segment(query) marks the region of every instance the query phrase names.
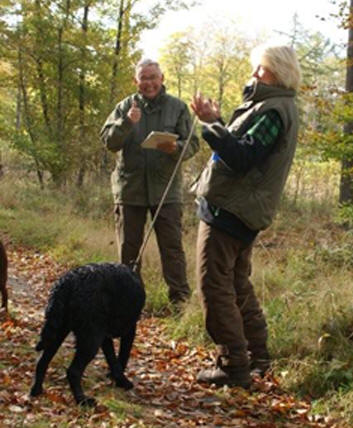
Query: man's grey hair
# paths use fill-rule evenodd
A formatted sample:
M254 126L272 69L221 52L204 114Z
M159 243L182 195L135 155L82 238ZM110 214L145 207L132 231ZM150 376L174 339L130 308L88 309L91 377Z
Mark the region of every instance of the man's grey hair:
M142 59L136 64L135 69L135 75L136 77L141 69L152 65L156 67L162 75L162 72L160 66L158 62L148 58L144 59Z

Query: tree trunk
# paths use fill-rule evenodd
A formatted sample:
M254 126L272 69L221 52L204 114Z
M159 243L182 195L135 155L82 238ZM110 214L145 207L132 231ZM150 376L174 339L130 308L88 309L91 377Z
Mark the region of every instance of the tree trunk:
M124 0L120 0L120 5L118 19L118 25L116 39L112 69L111 83L111 87L109 99L109 105L112 106L116 99L117 85L117 78L118 70L119 56L121 48L121 41L123 25L123 17L126 10L124 10Z
M70 10L71 5L70 0L66 0L65 5L65 13L62 24L58 27L58 55L57 78L57 108L56 117L57 115L56 131L57 135L56 136L58 146L64 151L64 110L63 112L64 104L63 96L64 92L64 71L65 67L64 62L64 55L65 57L63 42L64 33L69 16Z
M179 70L179 74L177 76L177 80L178 84L177 82L178 92L178 97L179 99L182 98L182 77L181 70Z
M83 45L81 49L81 66L79 80L79 125L80 123L79 137L80 145L83 150L83 154L85 152L84 147L85 142L86 144L85 119L85 86L86 68L85 70L86 62L86 39L88 27L88 23L89 3L86 3L84 7L82 25L81 27L83 35ZM86 168L85 164L86 160L84 155L81 160L78 174L77 179L77 186L81 187L83 184Z
M20 45L18 52L18 61L19 83L19 87L21 91L23 103L24 117L24 123L32 144L31 150L31 154L33 159L36 166L36 170L38 179L41 189L45 188L44 187L43 174L40 168L37 154L36 145L36 138L33 131L32 120L30 114L30 110L28 101L27 90L24 77L23 66L22 48Z
M111 110L116 102L117 92L117 76L118 72L119 56L121 49L121 41L123 26L123 21L124 15L128 8L131 8L129 1L127 8L124 8L125 4L125 0L120 0L119 12L118 17L118 25L115 45L113 62L112 67L112 71L110 87L109 100L108 99ZM102 150L101 171L105 174L107 170L108 160L108 153L105 147Z
M49 116L49 108L46 89L45 78L45 74L43 68L42 51L41 47L45 38L45 36L42 31L40 23L41 21L41 5L39 0L35 1L36 7L36 14L37 18L36 25L36 46L35 61L37 70L38 80L38 84L40 95L42 111L44 120L47 130L48 136L51 137L52 135L52 131L51 122Z
M341 168L341 177L340 188L339 203L353 203L353 158L343 158ZM347 56L346 88L346 93L353 93L353 21L352 17L353 5L353 0L350 0L349 21ZM353 121L350 121L345 124L344 129L344 133L351 135L353 131Z
M21 124L21 89L20 85L18 85L16 99L16 130L17 132L20 128Z
M63 123L63 81L64 69L63 62L62 41L63 29L61 26L58 30L58 56L57 79L57 111L56 136L58 145L60 146L62 145Z

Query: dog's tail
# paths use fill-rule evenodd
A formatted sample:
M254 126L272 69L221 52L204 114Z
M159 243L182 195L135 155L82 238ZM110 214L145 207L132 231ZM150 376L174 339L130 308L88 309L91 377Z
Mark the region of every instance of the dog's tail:
M47 307L45 313L45 322L40 334L40 339L35 348L38 351L45 349L54 344L58 339L58 335L65 335L65 325L67 322L67 314L65 309L71 292L71 285L69 275L65 275L57 280L54 284L50 294Z

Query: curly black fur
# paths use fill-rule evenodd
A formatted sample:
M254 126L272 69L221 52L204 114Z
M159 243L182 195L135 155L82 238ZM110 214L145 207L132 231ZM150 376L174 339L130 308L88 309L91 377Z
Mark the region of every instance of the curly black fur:
M110 369L110 373L117 386L129 389L133 386L123 373L128 361L136 330L136 324L142 310L145 300L145 292L138 277L126 266L120 264L105 263L101 264L89 264L69 271L55 282L51 291L45 314L45 321L36 350L43 351L37 363L34 383L31 389L31 396L39 395L43 391L42 385L49 363L68 334L72 331L76 338L76 352L73 360L67 371L67 375L70 386L77 403L82 404L95 405L95 400L84 395L81 385L81 379L84 371L89 362L94 358L99 348L102 348ZM118 357L116 356L112 338L120 336L120 347Z

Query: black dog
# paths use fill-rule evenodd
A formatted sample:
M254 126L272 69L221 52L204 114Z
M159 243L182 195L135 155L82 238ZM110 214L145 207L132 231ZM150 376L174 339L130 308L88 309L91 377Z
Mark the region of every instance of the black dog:
M109 263L90 264L71 270L56 281L51 291L45 315L45 321L36 350L44 350L37 363L34 383L30 392L30 396L36 396L43 392L42 385L49 363L70 331L74 333L76 340L76 353L67 372L67 376L72 392L77 403L92 406L96 404L95 400L84 395L81 385L81 378L86 367L95 356L101 346L110 369L110 374L117 386L128 390L134 386L123 374L128 361L136 330L136 324L145 302L145 292L138 277L125 265ZM120 337L119 357L116 357L112 337Z

